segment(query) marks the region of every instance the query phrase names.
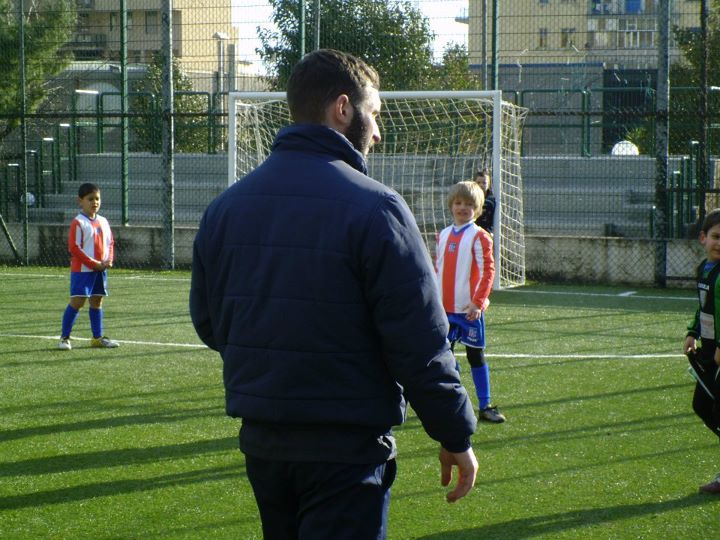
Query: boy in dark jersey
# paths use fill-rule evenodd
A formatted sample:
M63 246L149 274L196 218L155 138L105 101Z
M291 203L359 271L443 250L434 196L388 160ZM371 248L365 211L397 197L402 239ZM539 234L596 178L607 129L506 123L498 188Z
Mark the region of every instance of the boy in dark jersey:
M707 258L697 267L697 287L699 299L699 307L692 322L688 327L688 331L684 346L684 353L688 356L691 366L691 371L697 380L692 405L695 412L715 435L720 436L720 351L718 344L720 333L720 269L720 208L708 213L704 220L699 238L705 250ZM710 482L699 487L701 492L720 495L720 473Z
M493 233L494 217L496 204L496 200L492 188L490 171L486 168L478 169L474 181L479 184L483 191L484 197L484 201L481 214L476 220L475 223L491 234Z

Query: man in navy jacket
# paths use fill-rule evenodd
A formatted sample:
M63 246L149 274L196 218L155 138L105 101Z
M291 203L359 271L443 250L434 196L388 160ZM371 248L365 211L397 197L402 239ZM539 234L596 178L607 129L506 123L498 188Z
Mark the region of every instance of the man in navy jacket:
M194 243L190 311L197 334L223 358L227 415L241 418L240 447L246 458L247 473L258 504L265 538L385 538L390 487L394 479L396 447L391 428L405 420L407 398L429 436L440 442L441 484L449 485L453 466L458 468L458 481L446 500L454 503L473 487L478 466L469 440L477 424L469 398L459 379L446 337L448 323L439 299L433 268L414 218L401 196L367 176L365 156L380 137L376 118L380 110L379 79L375 70L349 54L321 49L305 56L293 70L286 93L294 124L279 131L268 159L221 195L206 210Z

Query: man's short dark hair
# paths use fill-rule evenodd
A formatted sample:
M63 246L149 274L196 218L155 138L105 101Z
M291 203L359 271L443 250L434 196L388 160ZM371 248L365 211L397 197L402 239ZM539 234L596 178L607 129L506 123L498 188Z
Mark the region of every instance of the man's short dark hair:
M715 209L707 214L702 224L702 233L703 231L706 235L710 229L716 225L720 224L720 209Z
M365 97L365 87L370 86L379 90L379 77L376 71L362 60L350 54L331 49L319 49L304 56L293 69L287 85L287 97L289 110L294 121L301 123L322 123L327 106L342 94L348 95L351 103L356 105L362 102Z

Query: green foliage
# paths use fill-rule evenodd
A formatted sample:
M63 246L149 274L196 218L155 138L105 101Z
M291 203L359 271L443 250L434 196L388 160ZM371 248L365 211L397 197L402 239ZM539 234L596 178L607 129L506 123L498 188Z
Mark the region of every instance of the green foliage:
M482 84L480 78L472 72L470 68L469 56L466 46L461 44L449 44L444 51L442 64L437 67L435 75L435 88L446 90L477 90L482 89Z
M699 88L701 84L701 69L704 46L709 49L707 68L708 86L720 86L720 16L718 12L720 1L713 0L714 7L711 11L708 21L708 36L707 43L703 44L701 34L695 29L677 26L672 29L678 48L683 52L683 58L670 67L670 85L671 89L669 119L670 128L668 141L670 154L688 154L690 140L698 140L702 127L702 119L700 115ZM649 147L651 153L654 146L654 126L649 123L633 131L631 140L640 148L644 154ZM709 92L710 124L717 124L720 120L720 97L714 92ZM720 154L720 135L711 131L709 139L709 154Z
M432 42L434 35L430 29L429 21L408 1L367 0L324 0L320 5L320 47L337 49L354 54L362 58L378 70L383 90L407 89L427 89L432 80ZM272 75L270 82L275 89L284 89L291 70L300 57L300 24L299 3L295 0L269 0L274 9L273 20L279 31L259 30L262 46L258 52ZM305 52L312 51L315 41L314 32L317 15L314 2L306 2L306 21Z
M70 61L69 55L62 50L63 45L69 40L75 28L76 21L75 0L47 0L38 7L34 6L35 2L25 1L26 12L24 25L25 41L24 45L26 90L26 112L34 112L46 98L48 94L47 82L64 69ZM21 110L20 91L21 82L20 65L20 30L17 9L17 2L13 0L0 0L0 115L20 115ZM4 116L0 120L0 142L19 124L19 118L11 118Z
M189 153L202 153L214 149L209 147L212 136L213 128L209 122L213 108L209 93L194 92L190 79L183 73L179 60L173 57L172 64L174 95L175 125L175 151ZM142 116L132 118L131 126L135 136L132 145L134 151L151 151L157 153L161 153L161 132L163 84L163 56L159 53L154 56L153 61L148 67L147 76L137 88L137 93L131 104L132 112L142 112Z
M505 539L564 540L647 538L720 538L720 498L698 494L697 487L718 473L718 441L691 411L693 383L686 373L687 362L680 353L684 330L698 301L689 290L639 290L629 297L624 289L537 285L493 293L487 316L488 340L487 356L492 372L493 397L509 420L503 425L480 424L473 439L480 466L476 487L467 498L448 506L438 476L437 443L427 438L414 412L396 433L400 452L389 517L389 538L438 540ZM201 346L187 314L188 272L110 272L111 295L104 304L107 335L122 342L118 349L102 350L88 348L89 324L85 308L75 324L73 351L56 350L61 312L67 300L67 268L0 268L0 303L4 306L0 339L2 434L0 446L0 537L21 540L43 538L262 538L257 510L237 445L238 421L225 417L221 362L217 354ZM471 374L460 348L461 376L466 387L472 388Z

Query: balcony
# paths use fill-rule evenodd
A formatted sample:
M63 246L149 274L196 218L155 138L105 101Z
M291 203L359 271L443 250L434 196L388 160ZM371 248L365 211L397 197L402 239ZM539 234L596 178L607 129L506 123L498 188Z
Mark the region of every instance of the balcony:
M82 32L77 32L70 41L65 44L64 49L72 52L77 60L91 60L103 58L105 56L107 45L107 35L101 34Z
M656 13L658 0L590 0L590 15L648 15Z

